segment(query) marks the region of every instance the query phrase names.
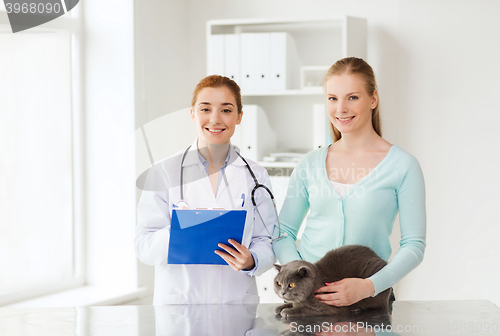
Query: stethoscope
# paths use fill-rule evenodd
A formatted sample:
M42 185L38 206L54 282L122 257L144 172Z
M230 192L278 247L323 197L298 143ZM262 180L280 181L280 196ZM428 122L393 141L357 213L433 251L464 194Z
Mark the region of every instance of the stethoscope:
M282 236L280 225L279 218L275 201L273 194L269 188L264 185L259 183L254 173L245 159L235 150L236 154L242 159L253 179L255 183L251 193L251 200L254 208L257 212L259 216L264 227L269 235L270 240L274 242L286 236L285 232ZM269 195L273 204L274 209L276 216L278 224L278 237L275 239L266 226L258 208L254 197L255 193L259 188L264 188ZM177 208L183 206L189 209L187 202L184 201L183 192L183 166L184 160L191 147L191 144L185 151L183 155L181 160L180 179L180 199L177 204Z

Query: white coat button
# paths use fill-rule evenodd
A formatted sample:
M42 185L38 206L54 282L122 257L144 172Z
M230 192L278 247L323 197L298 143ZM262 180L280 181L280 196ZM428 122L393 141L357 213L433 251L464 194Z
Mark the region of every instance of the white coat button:
M213 303L217 303L218 302L218 298L217 297L213 297Z

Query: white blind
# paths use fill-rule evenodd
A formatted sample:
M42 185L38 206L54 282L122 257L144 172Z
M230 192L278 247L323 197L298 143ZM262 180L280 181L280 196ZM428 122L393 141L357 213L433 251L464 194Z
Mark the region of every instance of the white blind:
M0 294L52 284L73 278L73 208L72 165L71 36L69 32L44 32L33 29L28 33L0 34L0 275Z

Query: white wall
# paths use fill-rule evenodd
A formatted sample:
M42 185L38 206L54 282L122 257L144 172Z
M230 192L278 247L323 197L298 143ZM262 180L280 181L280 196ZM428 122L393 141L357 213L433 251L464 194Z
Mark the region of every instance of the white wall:
M188 35L189 29L187 22L187 2L182 0L157 1L147 0L135 0L135 8L134 12L135 22L135 50L136 84L136 123L137 127L164 115L184 108L190 105L191 91L185 89L197 84L189 81L189 76L185 76L190 72Z
M87 279L89 285L108 286L112 289L123 288L133 289L137 285L136 268L137 263L133 250L133 240L135 228L135 192L134 188L135 176L134 166L135 160L134 135L134 80L133 1L113 0L104 1L96 0L86 0L83 5L85 28L84 55L84 72L86 148L86 156L87 216L86 221Z
M420 2L412 1L402 7L400 15L400 75L399 82L402 89L400 109L403 113L400 125L402 132L401 144L419 158L425 173L427 189L428 225L428 247L424 263L401 286L408 298L447 299L487 298L500 305L500 288L497 281L500 275L500 246L497 241L500 234L500 198L496 187L500 185L499 166L500 162L498 125L500 125L500 107L494 102L500 88L500 47L491 41L497 40L500 24L495 14L500 12L500 3L492 1L460 1Z
M135 95L135 127L136 161L135 168L137 177L148 169L151 164L140 127L143 126L151 146L153 160L157 161L176 152L185 146L185 141L173 141L173 139L183 139L192 133L184 132L173 119L187 123L179 111L189 106L192 89L196 84L189 81L191 69L189 59L188 28L187 19L187 2L183 0L156 1L150 0L134 0L134 19ZM152 291L154 280L154 267L148 266L138 262L138 286L146 286ZM161 150L155 146L159 127L163 127L166 137L163 143L170 144ZM141 190L136 187L136 203L140 198Z
M423 263L397 286L398 300L482 299L487 298L500 305L500 289L494 280L500 277L500 248L497 242L500 232L500 198L495 187L500 185L500 178L498 174L500 137L496 129L500 123L500 108L494 103L500 84L500 48L497 43L500 24L496 17L500 10L500 2L483 0L470 1L450 0L437 1L425 0L398 1L394 0L360 0L356 1L320 0L309 2L301 0L208 1L202 0L189 0L178 8L184 24L173 32L163 18L150 17L158 26L157 34L148 37L153 41L162 41L167 38L185 37L188 45L187 60L182 79L178 71L170 72L159 66L156 72L151 74L153 81L169 76L166 86L176 85L180 80L193 85L177 86L177 90L191 93L197 81L205 75L205 21L212 19L243 18L291 18L348 15L368 18L368 60L376 72L380 89L384 136L389 141L397 144L417 157L424 171L427 193L428 245ZM159 97L152 97L152 110L163 108ZM163 45L158 53L166 57L171 56ZM155 59L161 55L147 55L145 62ZM154 94L155 88L147 92Z

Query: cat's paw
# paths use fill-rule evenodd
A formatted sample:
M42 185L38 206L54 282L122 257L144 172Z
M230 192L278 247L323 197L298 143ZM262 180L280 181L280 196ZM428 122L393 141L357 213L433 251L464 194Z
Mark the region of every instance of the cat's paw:
M288 319L296 314L294 314L294 309L292 308L284 308L281 312L282 320L284 319Z
M275 308L275 314L277 315L281 315L282 310L286 308L291 308L293 305L291 303L287 303L282 305L281 305Z

